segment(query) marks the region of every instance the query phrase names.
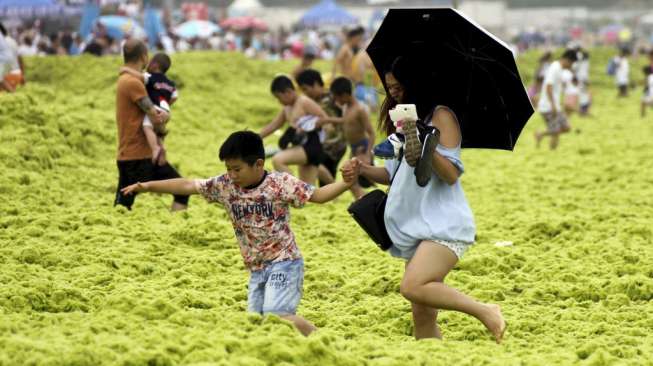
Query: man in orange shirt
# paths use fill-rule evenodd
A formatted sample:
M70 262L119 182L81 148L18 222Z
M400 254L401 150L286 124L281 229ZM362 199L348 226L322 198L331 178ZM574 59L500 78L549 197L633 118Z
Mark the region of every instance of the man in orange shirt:
M149 98L144 85L140 79L128 73L122 73L118 80L116 96L116 118L118 130L118 141L117 164L119 172L119 181L114 206L119 204L131 209L135 196L122 194L121 189L135 183L140 182L177 178L181 177L177 171L164 160L158 164L152 162L152 153L142 127L143 119L146 113L154 124L160 124L168 118L167 113L156 108ZM145 44L138 40L128 40L123 47L124 66L141 73L148 62L148 53ZM184 195L174 195L171 211L186 210L189 197Z

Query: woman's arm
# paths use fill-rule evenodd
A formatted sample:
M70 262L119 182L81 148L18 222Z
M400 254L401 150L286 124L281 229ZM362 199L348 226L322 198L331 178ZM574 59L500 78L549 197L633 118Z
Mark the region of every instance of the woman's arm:
M432 119L432 125L438 128L440 132L440 144L446 147L451 148L457 147L461 139L460 129L457 121L450 111L446 109L439 109L434 115ZM454 185L461 173L454 164L435 150L432 162L432 169L440 178L450 185Z
M368 163L361 161L360 164L360 175L361 175L379 184L388 185L390 181L390 175L387 170L383 167L379 167L373 166Z

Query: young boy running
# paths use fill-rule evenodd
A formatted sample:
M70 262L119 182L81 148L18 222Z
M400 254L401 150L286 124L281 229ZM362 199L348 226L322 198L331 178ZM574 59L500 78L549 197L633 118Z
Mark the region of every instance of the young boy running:
M248 296L248 310L262 314L275 314L294 323L298 330L306 336L316 329L315 325L295 313L302 295L304 263L289 225L290 217L289 205L300 209L307 202L324 203L332 200L350 188L354 180L347 182L337 182L318 189L284 172L267 172L264 168L264 148L261 136L249 131L238 131L229 136L220 148L219 157L226 164L227 174L203 180L177 179L133 184L123 189L123 195L135 192L153 192L185 195L200 194L209 202L222 204L230 217L245 265L251 273Z
M348 79L344 77L338 77L331 84L330 89L335 101L343 108L343 117L328 117L320 119L317 125L321 126L325 124L343 124L345 140L349 143L352 157L355 157L363 161L372 162L372 149L375 139L375 132L370 122L369 111L365 105L354 97L353 93L352 82ZM366 193L361 186L368 182L361 182L352 186L352 192L357 200Z
M615 80L618 90L618 97L628 97L628 90L630 83L630 67L628 58L631 52L625 48L620 51L620 57L618 58L616 71L615 74Z
M287 121L294 132L302 136L297 145L279 152L271 160L276 171L291 173L289 165L299 165L299 176L301 180L310 184L314 183L317 177L318 167L322 161L323 153L322 144L324 137L323 132L314 126L310 128L300 122L325 117L327 113L314 101L305 95L298 95L290 78L281 75L272 80L271 91L283 107L277 116L261 130L260 135L263 139L283 126Z
M558 146L559 134L570 131L570 127L561 105L561 96L563 89L563 70L570 70L573 64L577 59L577 52L573 50L566 50L559 60L552 63L547 70L542 87L541 96L538 103L538 111L542 114L547 126L547 130L543 132L536 131L535 135L536 144L539 148L540 141L546 136L550 136L550 149L554 149Z
M331 183L335 180L338 166L347 149L347 145L343 133L342 125L327 125L323 127L326 136L322 145L324 154L321 165L318 168L318 179L320 186ZM329 117L342 117L342 112L341 108L337 106L332 96L324 86L324 82L319 71L312 69L306 69L297 75L296 82L302 92L307 96L319 104Z

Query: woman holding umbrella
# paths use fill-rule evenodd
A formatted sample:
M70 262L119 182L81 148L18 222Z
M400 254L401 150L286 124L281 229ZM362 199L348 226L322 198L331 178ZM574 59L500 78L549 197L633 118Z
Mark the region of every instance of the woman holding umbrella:
M420 159L430 159L431 179L423 188L415 181L415 168L405 158L386 161L386 167L375 167L361 161L357 166L361 175L380 184L392 183L388 195L384 217L387 230L393 245L389 250L391 255L406 260L405 272L400 287L401 294L411 302L414 327L414 335L417 339L426 338L442 338L437 322L438 309L461 311L479 319L492 334L497 343L501 342L506 324L498 305L482 303L444 284L445 278L475 239L475 226L472 213L464 195L459 178L464 170L460 156L462 136L458 120L454 112L447 107L436 104L431 92L436 84L426 80L417 63L405 57L398 57L384 75L385 84L389 94L383 104L379 125L389 135L395 132L395 128L387 113L396 104L416 104L419 118L439 130L439 142L436 148L428 151L428 144ZM410 124L404 124L404 134L416 133L406 129ZM404 150L415 149L407 142ZM353 169L342 173L353 174Z

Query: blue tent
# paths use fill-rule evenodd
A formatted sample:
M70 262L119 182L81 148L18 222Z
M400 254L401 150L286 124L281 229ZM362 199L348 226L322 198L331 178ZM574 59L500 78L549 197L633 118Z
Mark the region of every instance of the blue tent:
M358 18L352 15L343 8L336 4L335 0L324 0L308 10L300 19L300 24L306 27L338 26L354 24L358 24Z
M0 17L36 17L62 14L66 11L66 7L60 4L55 0L0 0Z

